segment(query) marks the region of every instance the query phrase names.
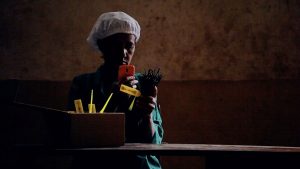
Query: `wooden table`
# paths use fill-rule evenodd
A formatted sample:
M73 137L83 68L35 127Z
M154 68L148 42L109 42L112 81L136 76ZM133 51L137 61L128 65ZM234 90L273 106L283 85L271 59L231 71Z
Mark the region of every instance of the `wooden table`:
M213 154L234 153L250 153L263 154L268 153L277 154L281 154L300 155L300 147L294 147L272 146L263 146L241 145L224 145L202 144L153 144L131 143L127 143L124 146L116 147L88 148L61 148L55 149L55 153L71 154L78 153L100 153L98 154L116 153L129 154L127 153L136 154L141 154L164 155L181 155L188 156Z
M93 156L110 155L122 155L137 154L142 155L147 154L163 156L200 156L205 158L205 168L211 169L222 168L246 169L266 168L300 169L300 147L269 146L238 145L224 145L202 144L164 144L158 145L152 144L126 143L125 145L118 147L113 147L73 148L42 148L38 146L34 147L19 146L18 151L22 153L37 154L67 155L81 155L85 156L89 155Z

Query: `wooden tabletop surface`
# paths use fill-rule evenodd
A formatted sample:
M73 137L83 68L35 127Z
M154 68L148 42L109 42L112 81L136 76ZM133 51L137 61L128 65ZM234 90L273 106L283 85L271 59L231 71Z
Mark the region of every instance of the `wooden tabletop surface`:
M123 146L118 147L84 148L60 148L55 151L62 152L82 152L80 153L87 152L107 152L116 153L116 152L120 153L124 152L128 153L132 152L133 153L140 153L145 154L143 153L167 155L174 154L174 155L178 154L187 155L211 153L230 152L241 152L246 153L244 152L261 153L281 153L296 154L300 154L300 147L296 147L274 146L266 146L244 145L226 145L204 144L154 144L132 143L127 143Z

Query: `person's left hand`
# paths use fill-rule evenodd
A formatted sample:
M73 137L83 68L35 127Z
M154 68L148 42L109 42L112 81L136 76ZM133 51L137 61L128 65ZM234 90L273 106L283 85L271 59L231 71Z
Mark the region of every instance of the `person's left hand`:
M135 107L136 109L141 111L144 115L150 116L153 110L154 110L157 103L157 96L158 90L156 86L153 88L153 92L151 96L141 96L137 98L136 97Z

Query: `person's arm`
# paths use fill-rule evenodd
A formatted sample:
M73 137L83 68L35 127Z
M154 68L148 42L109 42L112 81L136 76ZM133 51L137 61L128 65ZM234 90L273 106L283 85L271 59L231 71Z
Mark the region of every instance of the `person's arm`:
M152 113L155 108L156 104L156 98L155 98L151 96L141 96L141 97L136 99L136 103L135 107L138 114L141 115L139 120L138 123L140 134L145 140L149 140L153 137L155 130L153 126L153 124Z
M85 75L81 75L74 77L74 78L70 87L69 92L67 106L67 110L71 111L75 111L75 109L74 100L79 99L83 100L82 101L82 104L85 105L87 105L86 101L86 97L88 96L85 89L89 89L90 87L88 86L89 82L88 82L90 78L90 75L89 75L83 74ZM86 107L84 105L84 110Z
M159 108L157 102L157 96L158 90L155 85L150 91L148 96L141 96L136 98L132 112L129 112L127 117L128 125L130 129L127 134L129 140L135 142L143 142L160 144L162 140L163 134L162 120L161 117ZM123 83L133 88L137 88L138 82L138 74L137 77L129 76L124 79ZM140 89L140 85L138 88Z
M160 144L162 139L163 131L162 126L162 122L157 102L157 87L155 87L153 96L142 96L136 99L135 109L136 113L140 115L140 118L138 122L138 128L139 133L137 134L141 137L140 139L144 142L155 143Z
M157 144L161 144L162 142L164 130L163 130L161 114L160 107L158 103L157 104L155 108L152 113L152 126L154 129L154 133L152 137L151 143Z

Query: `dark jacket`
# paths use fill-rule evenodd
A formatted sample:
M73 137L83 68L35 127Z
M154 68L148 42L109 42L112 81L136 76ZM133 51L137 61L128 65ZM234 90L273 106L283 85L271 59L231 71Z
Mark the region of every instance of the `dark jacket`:
M83 107L85 111L88 111L88 105L90 100L91 90L93 90L94 96L93 102L95 103L97 112L100 110L111 93L112 91L114 94L111 100L106 108L105 112L125 112L125 127L126 129L125 134L126 138L126 142L141 142L146 143L161 144L163 135L162 121L159 109L157 105L156 106L152 113L153 125L155 129L155 134L151 140L143 140L136 134L139 129L138 123L139 119L138 112L130 112L128 108L130 104L134 97L128 97L127 95L120 92L110 85L106 85L105 76L106 70L102 65L96 72L80 75L74 78L70 90L69 95L68 106L68 110L75 111L74 100L78 99L82 100ZM116 168L145 169L161 169L159 161L156 156L148 155L147 156L143 155L144 156L123 156L115 157L117 156L95 157L76 157L74 163L74 168L86 168L88 164L92 166L92 164L99 164L97 168ZM140 74L136 74L136 79L139 80ZM138 89L142 87L138 83ZM80 160L81 162L77 161Z

